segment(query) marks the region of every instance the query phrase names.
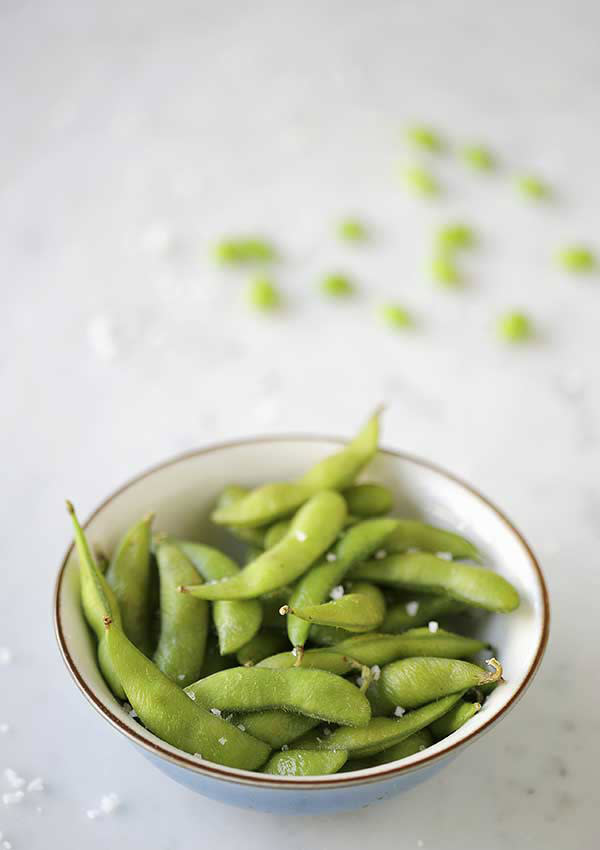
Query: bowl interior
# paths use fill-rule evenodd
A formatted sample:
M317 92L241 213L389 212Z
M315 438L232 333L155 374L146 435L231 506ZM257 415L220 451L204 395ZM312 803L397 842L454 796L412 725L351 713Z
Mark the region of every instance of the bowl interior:
M389 486L395 495L395 514L418 518L463 533L478 545L484 556L484 562L509 579L519 590L522 605L510 615L483 614L464 622L461 626L487 639L496 648L505 671L506 684L492 693L481 712L450 737L401 763L401 769L410 769L472 738L474 734L493 723L518 697L534 673L543 653L548 627L548 603L541 572L525 542L498 510L466 485L425 462L393 452L382 451L360 480L376 480ZM224 485L235 483L251 487L264 481L291 479L340 445L331 439L277 438L253 440L219 446L177 458L140 476L109 498L86 524L91 543L110 553L126 530L148 510L156 511L155 529L216 545L236 555L230 536L210 523L209 513ZM110 693L96 666L94 645L80 609L77 557L70 549L57 584L56 614L59 642L69 669L87 697L108 720L153 749L197 770L256 783L259 775L197 761L164 743L131 719ZM345 780L390 772L390 764L342 775ZM294 783L298 777L268 777L268 783ZM340 781L338 776L321 778L325 782Z

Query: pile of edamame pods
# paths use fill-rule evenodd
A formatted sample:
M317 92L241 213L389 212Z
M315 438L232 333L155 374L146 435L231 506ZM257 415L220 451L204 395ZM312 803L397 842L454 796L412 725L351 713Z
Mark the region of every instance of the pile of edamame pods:
M109 561L94 556L69 502L80 566L82 610L97 640L98 666L113 693L146 728L170 744L198 758L238 768L278 775L313 776L358 769L401 759L454 732L479 710L488 693L503 679L501 665L492 657L486 669L470 660L489 648L483 641L439 627L439 621L474 609L506 613L520 605L517 590L501 576L479 564L478 549L462 536L415 520L391 517L392 495L383 485L355 483L378 449L379 414L375 413L345 448L319 462L294 482L269 483L249 491L236 485L224 488L211 519L247 545L248 559L243 567L213 547L152 532L152 515L148 515L127 532Z

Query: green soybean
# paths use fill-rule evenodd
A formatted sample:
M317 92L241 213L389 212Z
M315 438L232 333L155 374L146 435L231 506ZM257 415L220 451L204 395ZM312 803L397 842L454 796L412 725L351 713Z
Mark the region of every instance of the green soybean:
M469 689L488 682L496 681L502 676L502 667L493 659L489 660L494 668L493 672L487 671L477 665L465 661L446 658L426 657L413 657L399 660L386 665L381 672L379 684L383 697L395 705L405 708L417 708L445 696L458 692L464 693Z
M427 727L415 733L397 744L370 757L360 759L356 758L346 763L348 770L358 770L375 766L400 760L408 757L424 750L433 743L433 738L431 733ZM442 719L435 722L441 722Z
M292 713L288 711L274 709L257 712L236 714L232 717L231 722L254 737L268 744L272 749L278 749L293 742L321 723L319 719Z
M386 513L392 508L393 498L391 491L387 488L381 485L368 483L352 485L342 493L346 501L349 513L358 517L375 517Z
M331 647L328 653L340 653L368 666L378 665L382 666L401 658L424 656L446 658L468 658L487 648L487 644L482 641L439 629L435 632L430 632L428 628L415 628L399 634L370 633L349 638ZM316 650L313 652L323 652L323 650Z
M352 632L362 632L371 631L381 625L385 614L385 600L380 590L374 585L368 583L358 582L353 585L352 592L330 602L312 605L297 606L283 606L281 612L289 613L309 624L329 625L338 626Z
M160 631L158 643L153 659L158 669L181 687L185 686L198 679L203 668L208 629L209 611L207 603L178 593L177 588L181 583L202 581L201 577L193 564L178 546L168 542L160 542L156 550L156 554L160 581Z
M323 490L338 490L347 488L353 483L356 476L376 453L379 429L378 421L379 410L368 421L355 438L342 450L326 458L315 465L303 476L295 481L267 484L252 491L241 500L223 508L217 508L212 515L213 520L218 524L255 527L267 524L291 514L312 496Z
M261 630L247 643L237 651L237 659L239 664L243 666L249 666L257 664L263 660L283 650L287 644L286 636L281 632L273 630Z
M223 765L254 771L265 763L270 751L269 746L226 722L198 705L169 678L165 675L130 642L116 623L106 618L107 644L115 669L124 688L127 699L146 728L166 742L184 751Z
M348 756L347 752L340 750L329 752L324 752L295 749L291 749L287 751L275 753L269 760L261 772L281 776L315 776L333 774L339 771L346 761Z
M340 675L344 675L354 669L359 668L360 664L349 656L343 653L320 648L306 650L300 655L297 650L278 653L265 658L259 662L257 666L273 669L286 669L297 666L307 669L319 669Z
M476 546L467 539L455 533L429 525L421 521L406 519L399 519L395 528L387 538L385 544L385 549L389 554L403 552L409 549L416 549L433 553L442 552L451 554L453 558L479 561L481 556Z
M215 583L181 589L200 598L215 600L224 599L251 599L293 582L300 577L317 558L327 550L342 528L346 513L345 501L337 492L324 490L317 493L298 511L285 538L244 568L239 574Z
M248 543L262 549L264 546L265 531L260 528L248 528L231 525L227 529L232 535L243 542ZM228 485L221 493L217 501L216 508L218 509L225 508L240 501L248 495L248 489L237 485Z
M426 624L433 620L436 621L440 618L458 613L464 610L465 604L446 597L425 596L421 594L416 594L411 597L407 593L406 601L390 606L386 610L386 615L381 627L382 633L400 633L412 628Z
M504 578L491 570L458 562L450 562L425 553L394 554L378 561L373 561L358 565L350 570L351 577L405 589L441 594L465 604L497 612L510 612L519 606L519 595L515 588Z
M107 582L113 590L120 609L122 626L127 636L137 647L147 655L152 655L152 621L153 617L152 600L151 547L151 526L155 514L148 514L125 534L112 557L106 573Z
M441 740L459 729L481 709L481 703L459 702L448 713L431 724L430 728L433 737L436 741Z

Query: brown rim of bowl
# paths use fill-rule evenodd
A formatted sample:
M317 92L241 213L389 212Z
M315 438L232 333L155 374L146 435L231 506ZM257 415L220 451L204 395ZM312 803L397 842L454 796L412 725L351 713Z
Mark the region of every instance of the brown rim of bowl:
M435 464L410 454L382 448L378 453L387 454L429 469L463 487L491 509L518 539L524 548L536 573L542 601L542 632L534 659L515 694L496 714L470 734L435 754L420 756L417 761L405 766L401 764L372 775L353 776L352 772L303 780L290 777L275 777L219 765L209 762L201 764L188 758L187 754L173 753L131 729L104 704L88 685L79 672L69 651L63 630L59 600L62 582L67 562L73 548L72 543L63 559L55 585L53 606L56 638L65 664L76 684L95 709L118 730L151 753L197 773L240 784L278 789L317 789L368 784L411 772L438 761L467 744L495 723L516 704L531 682L541 662L548 640L550 616L549 598L542 571L528 543L508 518L489 500L469 484ZM87 519L84 528L114 499L131 486L160 470L199 455L250 444L304 440L344 444L343 439L314 435L277 435L270 437L257 437L229 441L186 452L153 466L126 482L101 503Z

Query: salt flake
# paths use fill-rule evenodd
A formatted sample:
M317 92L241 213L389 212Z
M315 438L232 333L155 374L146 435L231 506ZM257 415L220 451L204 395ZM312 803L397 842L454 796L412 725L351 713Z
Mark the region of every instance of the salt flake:
M10 649L6 647L0 647L0 665L8 665L12 660L12 653Z
M343 585L338 585L332 589L329 595L332 600L338 600L343 598L345 592Z
M439 627L439 623L436 621L431 620L433 621L429 621L428 625L428 629L430 633L435 633L438 631Z
M227 743L227 739L224 737L222 737L218 739L218 743L223 746Z
M394 711L394 715L397 717L401 717L405 714L406 710L402 707L400 706L396 706Z
M334 562L338 559L337 558L336 554L332 552L326 554L326 561L330 562Z
M100 807L101 811L105 814L110 814L117 809L120 804L119 796L114 792L110 792L109 794L102 796L100 803Z
M29 782L26 790L29 792L41 792L45 790L44 780L40 777L36 777Z
M18 775L12 768L6 768L4 771L4 777L11 787L17 789L21 788L26 784L26 780Z
M217 708L213 707L214 708L210 708L210 712L214 715L217 716L221 716L221 710Z
M305 542L307 538L307 537L306 533L300 530L296 530L295 535L296 539L300 542Z
M412 617L416 616L419 608L419 601L410 601L405 604L405 609L408 615Z
M387 557L387 553L385 549L381 549L377 551L376 550L374 557L377 560L381 560Z
M2 800L5 805L15 805L21 803L24 797L24 792L21 790L17 790L13 792L7 792L2 795Z
M381 673L381 669L379 665L376 664L371 667L371 673L372 671L374 681L378 681L380 677Z

